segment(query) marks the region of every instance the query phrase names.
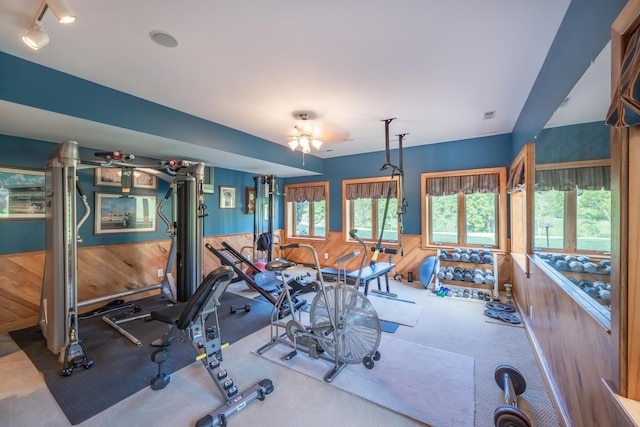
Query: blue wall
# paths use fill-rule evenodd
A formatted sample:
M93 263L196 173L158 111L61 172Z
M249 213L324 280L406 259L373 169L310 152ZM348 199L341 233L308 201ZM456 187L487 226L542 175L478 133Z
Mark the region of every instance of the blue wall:
M405 233L410 234L421 234L420 189L420 173L508 166L511 162L511 134L501 135L404 148L405 195L409 204L405 218ZM254 186L253 174L222 168L214 168L214 194L205 195L208 216L204 220L205 236L254 232L254 216L245 212L245 188ZM578 125L547 129L541 132L536 142L536 163L547 163L610 158L609 128L600 122ZM330 231L342 231L342 180L347 179L390 176L390 171L379 171L385 159L384 151L370 153L326 159L323 166L325 173L319 176L293 178L276 180L279 190L284 191L284 184L320 181L329 181L330 189ZM44 249L44 220L0 220L0 253L17 253ZM57 144L1 135L0 141L4 154L0 166L42 169L50 152ZM164 224L159 220L157 232L149 233L94 236L93 231L93 214L82 227L80 233L84 241L81 246L87 246L162 239L166 238ZM118 192L114 188L94 186L93 170L80 170L78 175L87 194L89 204L93 211L95 192ZM236 187L236 209L219 209L219 189L220 185ZM276 196L276 216L274 224L275 229L284 228L282 196ZM167 183L159 181L158 190L133 190L138 194L156 194L159 202L167 190ZM393 149L390 154L391 163L398 164L398 149ZM81 149L81 158L93 158L93 150ZM260 219L257 225L259 230L267 231L267 223ZM167 205L164 215L171 216ZM79 217L83 209L79 206Z
M506 166L511 163L510 134L501 135L404 148L403 153L405 184L405 196L409 205L404 220L404 231L408 234L421 234L420 201L420 173ZM285 179L285 184L320 181L329 181L330 231L342 231L342 180L347 179L391 176L389 171L379 171L385 160L385 151L327 159L324 166L325 174L321 176L293 178ZM390 155L391 163L398 164L398 149L393 149Z
M219 168L214 168L214 194L205 194L208 215L204 221L205 236L253 232L254 216L245 214L245 188L254 186L253 175L242 172ZM91 215L80 229L79 233L83 240L80 247L162 239L167 238L165 225L158 217L157 232L94 236L95 192L118 193L118 189L114 188L94 185L94 173L92 169L78 171L78 177L87 195L87 200L92 211ZM44 250L45 228L45 220L0 220L0 250L1 254ZM43 170L48 156L57 144L3 135L0 135L0 145L4 151L0 166ZM236 187L236 209L219 209L219 185ZM158 190L133 189L133 194L157 195L158 203L164 196L169 185L164 181L159 180ZM275 228L283 228L282 203L276 210ZM80 154L82 159L94 159L94 150L80 148ZM164 208L163 213L171 219L170 202ZM83 214L83 208L78 197L78 218ZM266 231L267 222L259 222L258 227ZM282 187L282 179L276 180Z
M610 39L611 33L611 25L628 0L572 0L527 100L513 129L512 158L516 156L525 144L533 141L551 117L556 109L566 97Z

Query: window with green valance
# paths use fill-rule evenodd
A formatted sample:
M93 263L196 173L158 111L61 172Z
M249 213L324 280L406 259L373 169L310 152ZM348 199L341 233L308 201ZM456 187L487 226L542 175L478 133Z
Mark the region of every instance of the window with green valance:
M325 193L326 185L319 185L317 186L305 186L297 187L291 186L287 187L286 196L286 202L315 202L325 200L326 195Z
M352 183L346 185L346 192L345 196L346 200L354 200L362 198L371 199L376 199L385 198L389 195L390 198L397 198L397 189L398 191L397 181L393 180L394 181L376 181Z
M559 169L545 169L536 171L536 191L546 191L555 190L559 191L584 190L605 190L610 191L611 181L611 173L610 166L594 166L592 167L583 167Z
M499 174L495 173L489 174L463 175L426 178L426 187L428 196L442 196L458 194L491 193L499 193L500 189L500 183Z

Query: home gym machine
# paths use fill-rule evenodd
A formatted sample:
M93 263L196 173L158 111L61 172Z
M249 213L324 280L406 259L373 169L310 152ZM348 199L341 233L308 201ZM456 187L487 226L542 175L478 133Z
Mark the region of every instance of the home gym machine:
M268 262L273 259L275 207L274 199L277 194L277 185L275 175L257 175L253 177L256 196L255 200L254 219L253 242L253 249L252 256L254 261L257 260L257 252L266 253L265 261ZM265 221L267 222L267 231L263 230Z
M171 325L169 330L161 339L154 341L153 345L164 347L155 351L151 357L152 361L158 364L158 376L151 381L152 390L161 390L170 383L170 376L162 371L163 365L167 358L167 348L173 341L179 331L185 331L188 340L192 343L198 355L195 359L201 361L224 399L224 404L209 414L203 417L196 423L196 427L226 426L228 418L246 407L248 403L257 400L263 401L267 395L273 391L274 387L270 379L264 379L245 392L240 392L238 387L230 377L227 371L221 367L222 355L222 348L217 310L220 304L220 299L233 277L233 270L228 266L222 266L208 274L188 301L151 312L151 318ZM205 322L210 317L214 317L214 323L208 328Z
M158 289L170 300L185 301L192 295L202 278L202 217L206 214L202 189L204 167L202 163L167 161L142 165L132 164L133 156L118 152L97 154L101 161L81 161L77 141L65 141L50 153L45 168L45 265L39 317L39 325L50 352L59 355L63 364L62 375L68 376L78 367L90 368L93 363L79 338L78 315L79 307L151 290ZM122 176L123 186L131 180L131 169L135 168L174 183L177 194L176 268L177 280L174 296L169 277L165 276L163 283L103 297L79 303L77 299L77 245L80 240L78 230L91 213L85 192L77 178L77 171L82 168L115 167L124 168ZM76 202L76 188L85 211L81 218L77 221ZM174 267L167 264L167 274ZM168 260L173 262L171 253ZM164 169L170 174L161 173Z
M331 286L325 286L322 275L318 275L321 289L313 299L310 309L310 325L306 326L301 323L301 310L291 310L289 321L280 320L278 307L288 301L289 306L293 306L291 301L292 295L282 272L294 264L280 260L268 262L266 268L280 275L285 285L277 304L272 311L271 322L271 340L259 349L257 354L262 354L275 345L279 343L291 348L291 352L285 355L285 360L289 360L297 355L297 350L302 350L315 359L321 358L333 363L333 368L325 375L324 380L331 383L347 364L362 363L368 369L372 369L375 361L380 359L378 348L381 337L381 328L378 316L371 302L360 292L340 280ZM303 248L312 252L316 267L320 272L320 263L315 247L306 244L294 243L280 246L281 250ZM359 250L344 255L337 260L339 268L359 255Z
M494 423L496 427L531 427L531 423L528 417L521 411L517 408L517 397L526 391L526 382L522 374L514 367L507 365L500 365L495 369L494 378L497 384L504 393L504 398L506 405L499 406L494 412Z

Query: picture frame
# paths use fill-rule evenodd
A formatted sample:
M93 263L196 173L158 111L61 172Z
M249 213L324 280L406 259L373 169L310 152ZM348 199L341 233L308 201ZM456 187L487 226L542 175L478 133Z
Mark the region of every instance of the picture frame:
M245 187L245 213L248 214L255 214L255 210L256 196L255 188L251 187Z
M121 187L121 172L120 168L99 167L99 168L94 169L94 186Z
M46 193L45 172L40 170L4 167L0 167L0 220L31 219L41 219L45 217L45 197Z
M143 172L138 171L134 171L133 188L146 189L156 190L158 186L157 181L157 177L153 175Z
M236 188L231 186L219 186L220 195L219 198L219 205L220 209L235 209L236 205Z
M203 189L203 193L208 194L214 194L214 170L213 166L209 165L205 165L204 170Z
M153 195L129 195L125 197L118 193L107 193L95 192L95 222L94 235L115 234L131 233L154 232L157 230L156 210L157 204L157 196Z

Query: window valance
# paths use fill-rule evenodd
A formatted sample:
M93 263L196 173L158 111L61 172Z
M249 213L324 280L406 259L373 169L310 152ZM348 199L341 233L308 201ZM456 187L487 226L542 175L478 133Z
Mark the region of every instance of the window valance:
M390 198L397 198L398 191L397 190L397 181L379 181L356 183L346 185L346 194L345 196L347 200L354 200L360 198L369 198L373 199L386 198L389 190L390 190Z
M536 170L536 191L547 191L551 190L568 191L577 189L588 190L610 190L611 180L611 171L610 166L596 166L592 167L587 167L560 169Z
M436 177L426 179L427 196L437 196L452 195L460 193L466 194L481 193L499 193L500 188L499 181L499 174L494 173L490 174L464 175L458 176Z
M320 185L318 186L312 186L290 187L287 188L286 201L289 202L316 202L320 201L325 200L325 185Z

